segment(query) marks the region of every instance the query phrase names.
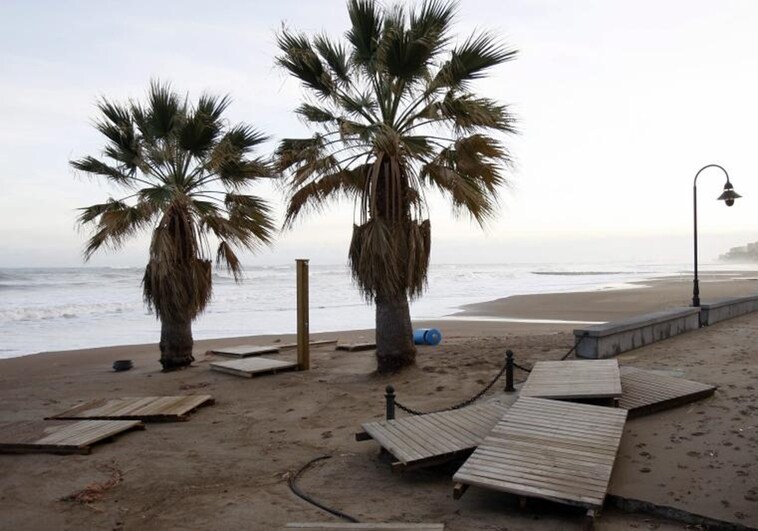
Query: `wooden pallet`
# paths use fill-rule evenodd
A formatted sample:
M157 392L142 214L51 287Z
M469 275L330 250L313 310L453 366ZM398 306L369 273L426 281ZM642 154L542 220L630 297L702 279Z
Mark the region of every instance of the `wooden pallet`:
M565 400L600 399L612 399L622 396L622 390L617 359L605 360L542 361L535 363L527 380L521 390L520 396L558 399Z
M542 498L562 503L596 509L602 506L626 420L627 412L622 409L521 396L505 414L492 431L456 473L453 479L457 483L454 493L458 498L469 484L522 496Z
M658 411L675 407L711 396L716 391L716 386L664 375L631 367L621 367L621 379L623 394L619 400L619 407L627 409L630 418L645 415Z
M310 347L315 347L333 344L339 343L337 339L325 339L323 340L315 340L308 343ZM298 347L296 341L291 343L283 343L279 345L280 350L294 348Z
M367 423L362 425L364 432L356 435L356 439L361 440L373 439L398 460L392 467L396 469L427 466L447 461L465 452L470 452L481 442L507 410L507 406L494 402L488 404L474 405L455 410Z
M270 346L250 345L241 345L237 346L227 347L215 349L211 351L214 354L222 356L238 358L243 358L265 354L277 353L281 350L278 346L268 345Z
M55 421L36 421L0 423L0 453L44 453L67 454L90 454L92 444L110 439L119 434L134 429L144 429L144 424L139 420L127 421L86 420L77 422Z
M330 530L336 531L349 530L359 531L362 530L404 531L444 531L444 524L416 523L290 523L286 525L285 529L317 530L321 531Z
M158 396L100 399L88 401L61 413L48 417L50 419L72 420L87 419L112 420L141 420L147 422L160 422L183 421L188 420L188 414L201 406L213 404L214 400L210 395L182 395L178 396Z
M336 345L335 350L339 350L353 352L359 351L372 350L376 348L376 344L371 342L361 342L363 343L339 344Z
M257 375L272 374L283 371L293 370L297 370L298 366L297 362L277 360L266 358L246 358L242 359L221 362L214 362L210 364L211 370L228 373L237 376L251 378Z

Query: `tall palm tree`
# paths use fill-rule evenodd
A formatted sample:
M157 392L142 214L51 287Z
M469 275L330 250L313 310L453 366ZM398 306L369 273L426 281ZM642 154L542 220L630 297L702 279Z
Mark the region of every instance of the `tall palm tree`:
M267 138L247 124L228 126L222 115L230 103L229 97L202 96L192 105L166 85L154 81L149 87L146 103L117 104L103 99L98 103L100 116L94 127L107 138L103 159L88 156L70 163L75 169L106 180L121 190L125 196L81 209L78 223L94 228L83 252L86 260L104 246L117 250L129 238L148 229L152 230L148 261L142 281L144 300L161 322L160 361L165 371L186 366L193 362L191 322L204 310L212 295L212 244L217 265L225 265L238 281L243 269L234 247L253 250L271 241L274 228L269 205L258 197L245 194L246 187L259 178L273 176L270 164L263 159L250 156L253 149Z
M360 218L354 229L348 257L353 277L366 299L375 302L378 372L393 372L415 361L408 298L420 296L425 286L430 250L430 225L427 215L425 190L434 188L449 198L456 213L465 213L482 225L496 213L498 187L505 182L503 173L510 160L507 150L494 134L514 132L514 120L504 104L475 95L472 82L485 76L489 69L514 58L517 51L504 47L492 34L475 34L453 45L451 29L457 5L447 1L430 0L413 9L383 7L373 0L349 0L348 9L351 25L343 40L333 40L322 34L312 37L284 29L278 36L278 64L301 82L308 95L295 113L316 132L309 138L283 140L277 149L278 170L289 173L289 200L284 226L289 226L305 211L323 208L328 201L342 197L355 199Z

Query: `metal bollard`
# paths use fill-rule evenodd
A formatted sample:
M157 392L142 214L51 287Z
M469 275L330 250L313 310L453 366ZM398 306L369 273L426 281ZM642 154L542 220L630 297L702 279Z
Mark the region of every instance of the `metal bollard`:
M386 397L386 419L389 420L395 419L395 391L393 385L387 385L386 390L385 399Z
M510 393L515 391L514 384L514 359L513 361L514 354L511 350L507 350L506 353L506 373L505 371L506 381L505 392Z

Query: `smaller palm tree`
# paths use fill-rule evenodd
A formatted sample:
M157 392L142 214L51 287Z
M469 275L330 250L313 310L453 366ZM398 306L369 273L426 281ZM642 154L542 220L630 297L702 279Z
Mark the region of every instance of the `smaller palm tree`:
M228 97L201 96L193 106L164 83L151 82L145 103L116 104L104 99L97 103L101 116L94 126L108 139L103 154L107 161L90 156L70 162L75 169L106 180L124 192L125 196L81 209L77 222L94 230L84 249L85 261L103 247L118 249L129 238L149 229L153 231L142 285L144 300L161 322L160 361L165 371L188 366L193 360L191 323L206 307L212 295L212 245L217 265L226 267L240 281L243 271L234 247L253 250L271 241L274 228L269 205L258 197L245 194L246 188L258 178L273 176L269 163L265 159L252 157L252 150L268 138L248 125L228 126L222 117L231 101Z

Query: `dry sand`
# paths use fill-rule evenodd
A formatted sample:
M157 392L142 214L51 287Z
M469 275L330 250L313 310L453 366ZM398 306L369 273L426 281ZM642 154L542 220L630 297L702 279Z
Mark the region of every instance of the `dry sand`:
M0 455L0 529L276 529L288 521L335 521L333 517L303 502L287 489L287 475L318 455L334 456L311 469L300 482L303 488L319 499L364 521L444 521L447 530L495 529L580 529L580 513L547 503L534 503L522 510L507 495L473 488L459 501L452 500L451 476L456 466L393 475L378 456L375 443L353 441L361 423L383 416L383 387L392 382L401 400L419 408L440 408L473 394L499 370L506 347L515 350L518 363L560 358L572 344L571 325L440 320L434 323L446 334L441 346L420 348L417 366L391 378L374 375L373 352L343 353L324 346L313 350L311 371L245 379L210 371L205 351L214 346L292 340L286 336L197 341L195 367L177 373L160 374L156 345L118 347L36 355L0 361L0 421L39 419L90 398L191 393L214 395L217 404L197 411L188 422L148 425L147 431L125 434L112 443L97 446L90 456ZM619 362L645 368L672 369L689 378L719 385L716 396L695 404L628 422L610 492L749 526L758 526L758 428L755 378L758 374L758 314L752 314L621 355ZM605 320L687 303L691 283L677 280L655 281L655 288L516 297L470 308L468 314L532 319ZM684 529L684 524L607 509L599 519L598 529ZM115 467L124 478L91 505L61 500L79 490L110 478ZM745 280L703 283L703 298L757 292L757 282ZM318 334L315 338L372 339L368 330L335 334ZM111 362L123 358L134 359L135 369L121 374L110 371ZM294 358L291 350L272 357Z

